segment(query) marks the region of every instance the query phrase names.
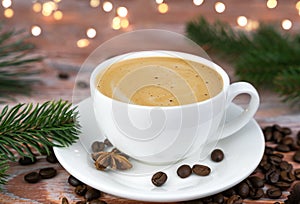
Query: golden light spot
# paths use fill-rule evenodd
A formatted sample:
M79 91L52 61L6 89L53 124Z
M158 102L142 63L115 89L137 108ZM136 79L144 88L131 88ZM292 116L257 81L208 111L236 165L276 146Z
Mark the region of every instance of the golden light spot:
M128 13L128 11L126 7L118 7L117 10L117 15L121 17L126 17Z
M81 39L77 41L77 47L82 48L87 47L90 43L88 39Z
M97 33L95 29L93 28L88 28L86 32L87 37L90 38L94 38L95 37Z
M38 2L37 2L33 4L32 7L33 11L38 13L39 12L42 10L42 4Z
M53 15L54 19L57 20L61 20L63 17L63 12L58 10L54 12Z
M242 27L246 26L248 22L248 19L244 16L239 16L237 19L237 24Z
M169 9L168 6L168 4L164 3L160 4L158 6L158 11L163 14L167 13Z
M113 8L113 4L111 2L107 1L103 3L103 10L106 12L110 12Z
M122 19L120 23L120 26L123 28L128 28L129 24L129 23L128 19Z
M112 21L112 28L115 30L119 30L121 27L121 21L120 17L114 17Z
M90 6L94 8L99 6L100 4L100 0L90 0Z
M292 28L292 23L289 19L285 19L281 22L283 23L281 24L283 29L286 30L288 30Z
M224 12L226 8L225 4L221 2L217 2L215 5L215 11L218 13L223 13Z
M203 4L204 0L193 0L194 5L199 6L202 4Z
M8 8L4 10L4 16L7 18L12 18L14 14L14 13L13 9L9 8Z
M40 35L42 31L40 27L36 25L34 26L32 26L31 30L31 34L36 37L37 36L39 36Z
M3 8L8 8L12 5L12 1L10 0L2 0L2 4Z
M267 7L271 9L275 8L277 5L277 0L268 0L267 3Z

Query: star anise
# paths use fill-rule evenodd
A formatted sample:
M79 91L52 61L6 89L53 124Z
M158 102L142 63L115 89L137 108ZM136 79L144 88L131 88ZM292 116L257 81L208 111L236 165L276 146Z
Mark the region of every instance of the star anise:
M108 167L115 170L117 169L120 170L127 170L133 167L132 166L132 165L125 156L120 153L116 151L106 152L102 151L100 152L94 153L93 152L92 157L95 161L95 165L97 169L102 170L106 169Z

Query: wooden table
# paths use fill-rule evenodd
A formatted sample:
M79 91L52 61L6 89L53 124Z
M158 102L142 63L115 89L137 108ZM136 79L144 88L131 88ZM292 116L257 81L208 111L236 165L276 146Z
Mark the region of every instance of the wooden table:
M78 81L75 80L81 65L88 55L100 44L123 31L113 31L110 27L110 22L97 20L107 18L106 14L93 11L82 2L66 1L61 1L62 8L69 11L64 14L67 16L65 23L56 23L48 18L41 19L37 19L36 15L30 12L30 1L16 1L22 5L18 7L17 2L14 6L16 17L8 21L8 25L15 26L21 28L32 25L32 19L36 19L43 25L45 35L38 38L31 39L38 47L37 53L45 56L45 60L41 63L35 65L38 67L43 67L43 72L39 77L43 83L36 86L32 96L28 97L19 96L17 102L43 102L49 100L62 99L72 101L76 103L88 96L89 92L88 88L79 88L75 100L73 101L72 92ZM39 204L60 203L61 198L66 197L73 203L82 199L74 194L74 188L67 183L67 179L69 175L59 164L49 164L44 158L40 158L36 164L29 166L21 166L16 163L10 163L9 176L7 185L3 186L3 190L0 195L0 204L17 203L28 203ZM156 13L155 3L148 0L128 1L123 4L127 5L131 13L130 18L132 25L126 30L148 28L160 28L169 30L184 34L184 26L186 22L201 14L205 16L210 20L218 19L220 15L213 12L213 1L209 1L202 7L196 7L181 0L175 0L173 6L170 2L170 13L164 16ZM282 103L277 95L267 90L259 90L261 98L261 104L255 118L262 127L276 123L282 126L290 127L293 131L293 137L300 129L300 116L299 109L292 108L289 104ZM223 20L234 22L237 16L248 12L248 16L254 19L258 18L264 20L274 20L284 18L286 13L292 13L290 18L296 20L300 17L296 12L289 12L295 5L281 4L281 9L275 9L273 14L266 9L264 1L254 1L250 10L249 4L239 0L232 0L228 2L228 12L221 16ZM27 173L45 167L53 167L58 170L58 174L55 178L42 181L36 184L28 184L23 180L23 176ZM76 48L75 43L81 36L79 35L84 28L85 30L87 25L95 25L97 23L99 32L97 36L89 47L82 49ZM102 199L108 203L132 204L143 203L138 201L133 201L115 197L104 193ZM213 59L226 70L234 81L233 69L227 63L217 59ZM79 75L79 80L88 84L89 73L82 71ZM274 203L274 201L261 200L259 201L245 200L245 203ZM247 97L240 97L235 101L242 106L247 102ZM61 72L69 74L69 79L60 79L56 76ZM294 167L299 168L299 164L294 163L291 158L291 153L287 153L285 158L293 163ZM89 18L83 18L78 12L77 4L81 5L80 11L84 14L89 15ZM146 13L144 10L145 6L151 8ZM284 196L278 201L282 201L286 198ZM10 105L14 105L16 102L11 102ZM229 6L234 4L234 8ZM300 25L295 24L296 27Z

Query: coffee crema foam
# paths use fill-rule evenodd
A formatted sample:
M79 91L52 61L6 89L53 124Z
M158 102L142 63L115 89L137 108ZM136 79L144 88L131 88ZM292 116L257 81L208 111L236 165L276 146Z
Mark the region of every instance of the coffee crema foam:
M130 103L147 106L174 106L194 103L206 100L215 96L223 89L223 81L221 77L214 69L200 63L180 58L166 57L142 57L116 62L97 75L97 89L103 94L109 97L126 103Z

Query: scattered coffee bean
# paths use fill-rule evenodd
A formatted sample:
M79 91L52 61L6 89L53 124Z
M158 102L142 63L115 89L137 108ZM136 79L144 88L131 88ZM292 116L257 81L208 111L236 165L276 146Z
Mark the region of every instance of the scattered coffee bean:
M276 150L280 152L289 152L291 150L289 146L284 144L278 144L275 149Z
M292 164L291 164L286 161L282 161L279 165L279 168L284 171L288 171L288 172L292 171L293 167Z
M233 196L229 197L226 203L227 204L242 204L243 203L243 199L238 195L231 195Z
M283 127L282 129L281 127L281 132L285 135L289 135L293 132L292 131L291 129L287 127Z
M83 184L81 181L74 177L75 176L70 175L68 178L68 183L73 186L75 187Z
M281 142L283 138L283 134L279 131L274 131L273 134L273 141L278 144L279 143Z
M40 175L42 179L49 179L55 177L57 173L56 169L55 169L51 167L47 168L40 169L39 174Z
M213 196L213 202L216 203L220 204L224 203L224 196L223 195L219 193L219 194Z
M280 189L282 190L286 190L292 185L290 183L282 181L278 181L280 182L276 182L274 185Z
M191 175L192 171L191 167L188 165L184 165L180 166L177 170L177 175L182 178L186 178Z
M300 168L294 170L294 175L296 179L300 180Z
M269 126L263 129L263 130L266 142L267 141L271 141L273 136L273 128Z
M270 184L273 184L279 181L280 177L280 171L273 166L274 167L269 168L271 169L267 171L269 172L266 172L265 177L266 181Z
M78 87L82 89L88 88L89 86L89 84L84 81L79 81L76 83L77 87Z
M167 180L167 175L163 172L158 172L153 175L151 180L154 185L158 187L163 185Z
M41 179L40 175L36 172L32 172L30 173L29 173L24 176L24 180L29 183L36 183Z
M29 157L21 157L18 162L20 165L30 165L36 163L37 161L36 157L31 157L33 158Z
M92 200L97 199L101 196L101 192L98 190L93 188L89 188L91 189L88 189L84 196L84 197L87 201L91 201Z
M69 204L69 202L67 198L65 197L63 197L61 201L61 204Z
M47 155L46 160L47 161L50 163L58 163L58 161L54 153L49 153L51 154Z
M206 176L210 174L211 170L208 166L197 164L195 164L192 168L192 172L197 175L202 176Z
M273 199L277 199L281 197L282 193L280 189L278 188L272 187L268 189L267 188L266 194L268 197L269 198Z
M263 197L264 196L264 192L262 188L252 188L251 190L250 188L249 194L250 198L256 200L257 200Z
M300 152L298 149L298 152L297 150L293 156L293 160L296 162L300 163Z
M99 141L94 141L96 142L93 142L91 146L92 150L92 152L96 153L94 152L100 152L104 150L105 148L105 144L104 143Z
M211 159L216 162L219 162L223 160L224 159L224 155L223 151L219 149L216 149L212 151L211 155Z
M260 188L264 187L265 181L259 177L257 176L250 176L248 179L254 188Z
M300 198L300 182L297 183L293 186L289 196L288 195L288 199L285 202L285 203L290 204L299 204Z
M87 191L87 186L84 184L76 186L75 191L76 194L80 196L86 195L85 194Z
M281 170L280 176L281 180L287 182L292 183L296 179L293 173L292 172L282 171Z
M237 195L237 194L234 188L229 188L231 189L228 189L221 193L225 196L228 197L234 196L232 195Z
M67 80L69 78L69 74L64 72L60 72L58 75L58 78L63 80Z
M97 199L90 201L89 204L108 204L106 202L98 199Z
M104 141L105 142L103 143L109 147L113 146L110 141L106 138Z
M243 199L248 197L250 190L249 185L245 182L243 182L239 184L237 188L237 192L239 196L240 194L241 199L242 197Z
M284 137L281 143L285 145L291 146L290 147L294 145L294 139L291 137Z
M76 204L86 204L86 201L77 201Z

